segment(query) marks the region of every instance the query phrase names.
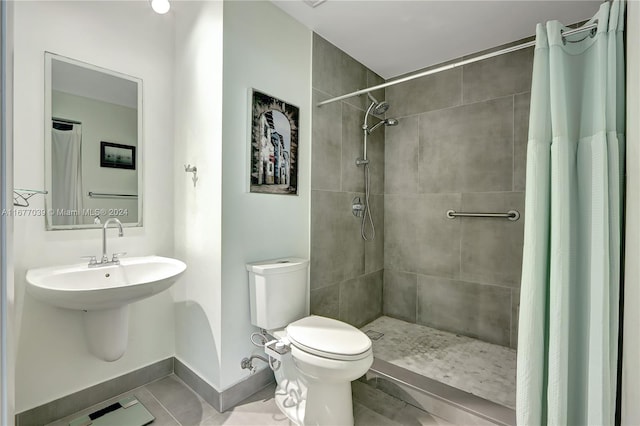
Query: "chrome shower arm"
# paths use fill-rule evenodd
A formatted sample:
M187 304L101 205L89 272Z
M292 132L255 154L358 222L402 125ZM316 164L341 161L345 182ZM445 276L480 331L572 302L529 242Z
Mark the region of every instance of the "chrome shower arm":
M362 126L362 127L365 131L368 127L368 118L371 113L372 109L377 105L375 102L372 102L369 106L365 114L364 122Z
M367 95L369 99L370 100L374 103L377 104L381 103L369 92L367 92Z

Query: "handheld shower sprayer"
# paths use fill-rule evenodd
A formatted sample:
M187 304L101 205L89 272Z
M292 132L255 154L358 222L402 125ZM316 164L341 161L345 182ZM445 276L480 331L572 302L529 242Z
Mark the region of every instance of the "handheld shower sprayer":
M382 125L387 126L395 126L399 123L397 119L390 118L388 119L382 120L380 121L370 128L366 129L367 133L370 134L376 129Z

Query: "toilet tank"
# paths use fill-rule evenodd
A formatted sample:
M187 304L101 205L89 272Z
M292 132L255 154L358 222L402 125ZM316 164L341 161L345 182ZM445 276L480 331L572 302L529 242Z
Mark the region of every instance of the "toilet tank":
M256 326L268 330L282 328L294 321L309 315L309 295L308 268L309 260L290 257L246 264L249 275L251 315L251 323Z

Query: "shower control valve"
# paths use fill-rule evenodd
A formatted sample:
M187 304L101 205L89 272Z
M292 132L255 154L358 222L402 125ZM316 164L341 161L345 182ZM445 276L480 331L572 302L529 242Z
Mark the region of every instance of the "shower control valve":
M361 197L355 197L352 201L352 212L354 216L358 217L362 217L364 213L365 207L360 198Z

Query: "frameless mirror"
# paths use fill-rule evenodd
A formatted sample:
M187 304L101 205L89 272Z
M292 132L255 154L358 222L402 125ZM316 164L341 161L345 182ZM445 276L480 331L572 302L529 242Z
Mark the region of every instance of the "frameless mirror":
M141 151L142 83L140 79L47 52L45 56L45 176L47 229L78 229L99 227L107 218L116 217L126 226L142 226L142 170Z

